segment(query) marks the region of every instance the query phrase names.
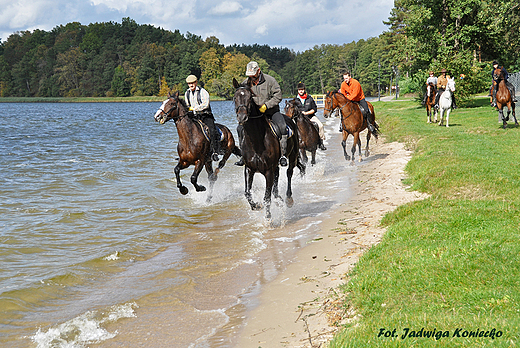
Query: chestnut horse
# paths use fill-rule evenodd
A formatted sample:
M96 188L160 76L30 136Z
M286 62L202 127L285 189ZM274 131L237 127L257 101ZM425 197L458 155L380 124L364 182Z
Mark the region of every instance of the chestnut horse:
M295 122L298 128L299 136L299 140L300 156L305 164L308 160L306 152L307 151L311 152L311 164L313 165L316 163L315 158L317 148L321 140L317 128L314 123L310 121L310 119L303 114L299 108L295 97L294 99L287 101L284 110L285 114Z
M240 140L240 146L245 165L244 173L245 179L245 195L252 210L262 210L262 205L254 202L251 193L254 174L258 172L264 175L266 182L264 201L267 219L271 218L270 206L272 194L276 198L280 198L278 191L279 167L279 160L281 153L279 141L265 115L259 112L258 107L252 99L254 94L248 84L240 84L233 78L233 85L236 90L234 96L235 111L239 125L243 127L243 135ZM286 195L286 203L289 208L294 204L291 185L294 168L297 165L303 175L306 167L299 161L298 150L298 128L290 118L285 117L286 122L293 132L293 136L287 139L287 156L288 160L287 175L288 181Z
M497 107L499 114L499 118L503 123L503 128L505 129L507 125L511 111L516 125L518 124L515 113L515 104L512 100L512 97L510 92L506 85L504 71L499 67L493 71L493 79L496 84L496 88L494 84L494 88L496 89L496 101ZM507 116L504 118L503 109L505 107L507 107Z
M425 106L426 106L427 118L427 123L432 123L432 112L434 116L434 120L433 122L437 123L437 115L438 113L436 109L434 108L435 104L435 97L437 93L437 91L436 86L432 83L431 82L427 85L426 94L427 94Z
M154 116L155 120L163 124L172 119L174 120L177 129L179 140L177 147L177 151L179 156L178 164L175 166L174 171L176 178L177 186L183 195L188 194L188 188L181 183L180 176L180 171L192 165L196 166L191 177L191 182L197 191L206 191L205 187L197 183L198 176L204 166L208 174L210 185L210 193L207 200L211 200L211 194L214 182L217 180L217 174L224 166L226 162L232 153L238 156L242 155L236 145L232 134L228 128L220 124L216 124L222 133L220 147L223 153L223 157L215 171L213 172L210 149L210 142L205 135L202 129L205 126L200 121L189 118L188 108L184 100L179 98L179 93L175 92L172 96L169 92L168 97L162 104L160 108Z
M358 145L360 158L359 161L362 161L361 154L361 143L359 133L367 128L367 122L364 118L359 105L349 100L340 92L328 91L325 98L324 113L324 117L329 117L336 108L339 108L341 113L341 121L343 137L342 144L345 160L351 160L352 165L354 162L354 157L356 150L356 145ZM368 130L367 137L367 142L365 152L365 157L369 157L369 141L372 134L377 138L379 127L375 121L375 116L373 107L371 103L367 102L371 112L370 118L375 129L374 134ZM351 149L352 157L349 156L346 151L346 140L351 133L354 137L354 141Z

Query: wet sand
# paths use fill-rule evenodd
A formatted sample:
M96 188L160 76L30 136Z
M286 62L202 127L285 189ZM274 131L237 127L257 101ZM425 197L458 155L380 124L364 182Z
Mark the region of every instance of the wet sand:
M245 326L239 338L237 347L245 348L272 347L325 347L338 329L333 323L342 323L346 320L356 320L356 313L343 313L341 309L341 292L337 287L348 281L348 272L352 270L361 255L372 246L380 241L386 230L380 226L381 217L401 205L419 199L424 199L426 195L408 190L401 182L405 177L404 168L411 155L401 143L385 143L383 138L376 143L371 143L370 161L359 167L357 173L358 182L354 186L352 197L349 201L333 208L328 219L320 224L321 232L309 245L298 251L292 263L270 283L262 287L258 306L247 314Z

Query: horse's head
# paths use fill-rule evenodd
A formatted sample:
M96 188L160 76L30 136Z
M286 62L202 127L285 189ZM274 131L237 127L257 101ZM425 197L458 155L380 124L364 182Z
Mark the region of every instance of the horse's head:
M294 99L287 101L286 100L284 111L285 114L292 119L294 119L300 115L300 111L298 107L298 103L295 97Z
M335 96L335 92L331 91L327 91L327 94L325 95L324 102L324 112L323 114L325 118L326 118L330 117L332 112L338 107L336 103Z
M180 102L179 95L178 91L172 95L168 92L168 99L165 100L154 116L155 120L163 124L171 119L175 119L179 117L179 106Z
M235 111L237 116L237 120L239 124L243 124L248 121L249 117L251 116L251 112L253 112L258 109L255 104L253 100L254 94L251 89L249 85L239 84L238 81L233 77L233 85L236 90L234 96L233 100L235 105Z
M454 78L448 78L447 80L447 84L446 89L452 92L452 93L455 92L455 82Z
M497 82L502 80L505 78L505 74L503 69L500 66L495 69L493 69L493 80L497 81Z

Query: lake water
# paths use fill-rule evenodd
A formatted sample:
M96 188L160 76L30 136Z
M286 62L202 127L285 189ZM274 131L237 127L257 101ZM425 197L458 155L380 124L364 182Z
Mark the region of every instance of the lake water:
M237 158L232 156L219 175L211 202L206 202L207 192L195 192L189 181L193 167L182 171L182 179L191 192L183 197L177 189L173 172L176 157L177 133L173 121L161 126L152 119L161 103L36 103L32 104L0 103L0 347L233 347L249 310L255 306L255 295L285 267L295 253L315 236L331 208L348 200L350 183L355 180L356 166L349 166L342 156L338 130L339 118L325 120L328 151L318 151L316 166L307 168L307 175L302 178L296 169L293 184L295 206L289 209L282 204L272 204L272 220L266 220L263 211L251 211L244 195L243 169L233 165ZM211 102L217 122L228 126L236 137L236 120L232 102ZM265 185L263 176L256 174L253 195L257 201L261 200ZM280 191L285 193L286 177L283 169L280 176ZM207 176L203 170L198 181L207 186Z

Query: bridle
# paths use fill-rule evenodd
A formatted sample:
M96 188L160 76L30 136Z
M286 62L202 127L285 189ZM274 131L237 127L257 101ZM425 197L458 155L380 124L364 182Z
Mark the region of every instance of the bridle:
M334 108L330 109L324 108L324 111L329 111L327 112L332 113L335 109L340 108L340 110L345 106L348 104L348 100L346 103L340 106L338 106ZM331 92L332 95L327 94L325 98L325 99L330 98L332 101L333 99L333 95L339 92Z
M235 112L238 116L239 110L241 108L245 108L246 112L248 118L260 118L264 115L261 112L259 115L253 116L251 114L251 97L247 98L247 104L242 104L236 105L236 93L240 90L245 90L249 92L250 92L248 88L244 86L242 86L237 88L233 101L235 104Z

